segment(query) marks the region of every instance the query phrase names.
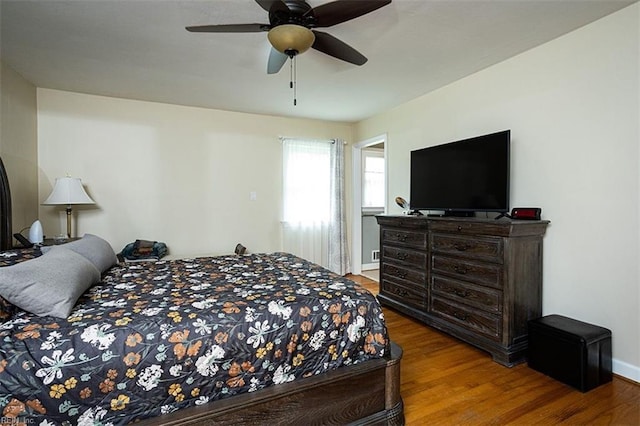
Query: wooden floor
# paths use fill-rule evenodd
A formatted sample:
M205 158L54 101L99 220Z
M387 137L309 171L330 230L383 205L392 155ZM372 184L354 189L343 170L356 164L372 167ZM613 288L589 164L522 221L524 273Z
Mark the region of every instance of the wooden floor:
M489 354L483 352L385 307L385 315L391 339L400 345L404 351L401 367L401 393L405 406L406 425L552 425L556 424L577 425L640 425L640 385L615 376L612 382L583 393L527 367L526 363L508 368L493 362ZM353 280L364 285L376 295L378 290L378 283L362 276L348 276Z

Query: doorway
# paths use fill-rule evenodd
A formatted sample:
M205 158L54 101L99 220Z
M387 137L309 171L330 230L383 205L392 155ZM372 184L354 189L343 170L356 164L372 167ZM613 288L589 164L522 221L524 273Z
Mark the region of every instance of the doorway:
M354 274L365 274L377 277L379 253L379 232L375 215L385 213L387 209L386 203L387 181L386 149L387 135L385 134L355 144L352 148L353 197L352 238L352 269ZM382 194L374 194L373 199L379 199L383 201L373 201L369 190L365 195L365 181L378 178L379 162L375 158L381 158L383 163L383 181L381 185L369 185L368 190L374 187L381 188ZM374 158L369 162L373 167L366 167L366 158Z

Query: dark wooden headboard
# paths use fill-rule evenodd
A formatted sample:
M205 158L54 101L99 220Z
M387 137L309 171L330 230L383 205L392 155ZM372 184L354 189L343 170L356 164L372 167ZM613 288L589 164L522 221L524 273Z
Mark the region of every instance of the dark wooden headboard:
M12 218L11 195L8 179L4 165L0 157L0 251L10 249L12 246Z

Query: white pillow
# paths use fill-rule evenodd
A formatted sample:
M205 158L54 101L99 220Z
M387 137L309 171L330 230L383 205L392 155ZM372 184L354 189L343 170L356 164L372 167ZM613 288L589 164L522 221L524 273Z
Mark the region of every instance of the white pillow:
M6 267L0 268L0 295L13 304L27 311L40 316L52 316L62 318L67 318L78 299L89 287L100 281L100 272L93 263L80 254L62 247L56 247L56 250L51 250L37 258Z

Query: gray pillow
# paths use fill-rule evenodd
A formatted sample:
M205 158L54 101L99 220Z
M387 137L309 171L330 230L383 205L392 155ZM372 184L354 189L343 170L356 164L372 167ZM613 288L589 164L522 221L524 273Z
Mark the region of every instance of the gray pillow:
M79 254L60 246L37 258L6 267L0 269L0 295L10 302L26 311L42 316L50 315L61 318L67 318L79 297L93 284L97 283L100 279L100 272L89 260Z
M80 239L72 242L57 246L45 246L41 248L43 253L61 248L71 250L83 256L92 262L98 270L102 273L112 266L117 263L117 258L113 249L109 243L103 239L93 234L86 234Z

